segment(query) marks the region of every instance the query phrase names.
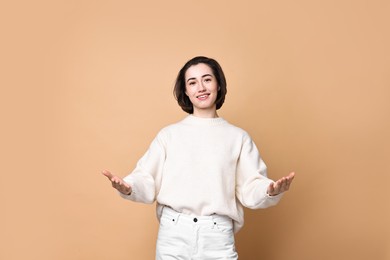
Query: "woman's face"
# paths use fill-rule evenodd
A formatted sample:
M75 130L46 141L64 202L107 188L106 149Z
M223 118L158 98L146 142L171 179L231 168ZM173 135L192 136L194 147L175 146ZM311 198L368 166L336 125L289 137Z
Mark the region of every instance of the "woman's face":
M194 111L194 115L202 116L208 114L208 115L213 114L215 117L216 107L216 101L218 93L218 84L216 79L213 73L211 68L207 65L203 63L199 63L188 68L185 74L186 91L185 92L189 98L193 105Z

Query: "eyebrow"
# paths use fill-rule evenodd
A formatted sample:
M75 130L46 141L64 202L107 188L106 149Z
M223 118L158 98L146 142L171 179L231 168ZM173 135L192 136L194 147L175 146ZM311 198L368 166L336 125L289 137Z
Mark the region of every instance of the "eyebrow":
M214 75L210 74L206 74L202 75L202 78L209 76L213 77L212 76ZM188 81L196 79L197 78L193 77L191 79L190 77L187 81L188 83Z

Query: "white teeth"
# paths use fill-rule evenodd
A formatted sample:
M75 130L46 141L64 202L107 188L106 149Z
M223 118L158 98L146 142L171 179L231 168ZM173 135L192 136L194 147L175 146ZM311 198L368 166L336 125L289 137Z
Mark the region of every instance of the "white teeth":
M209 95L201 95L203 96L198 96L198 98L204 98L208 96Z

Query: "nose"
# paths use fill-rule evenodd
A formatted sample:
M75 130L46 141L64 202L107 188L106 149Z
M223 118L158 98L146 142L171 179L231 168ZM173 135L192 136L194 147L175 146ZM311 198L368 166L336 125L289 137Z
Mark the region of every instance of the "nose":
M198 85L198 92L204 92L206 89L203 82L201 81Z

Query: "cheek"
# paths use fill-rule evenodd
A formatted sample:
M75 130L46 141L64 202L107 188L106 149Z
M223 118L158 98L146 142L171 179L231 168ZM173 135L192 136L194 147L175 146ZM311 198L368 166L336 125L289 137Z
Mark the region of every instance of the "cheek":
M219 86L215 86L213 89L213 90L216 94L219 90L220 89Z
M186 96L190 97L193 93L193 91L191 91L191 89L186 88L185 92Z

